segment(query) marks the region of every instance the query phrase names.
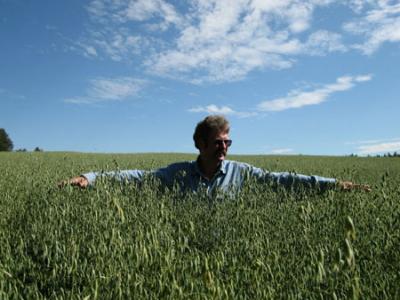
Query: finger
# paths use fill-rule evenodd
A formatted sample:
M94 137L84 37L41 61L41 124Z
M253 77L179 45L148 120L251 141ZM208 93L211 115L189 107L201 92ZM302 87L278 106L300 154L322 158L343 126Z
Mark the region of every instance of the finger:
M372 188L368 185L364 185L363 188L365 191L370 192L372 191Z
M62 181L57 185L61 188L64 187L68 185L74 186L85 187L88 185L87 179L83 177L75 177L70 179Z
M57 182L57 186L60 188L62 188L66 185L66 181L62 181L58 183Z

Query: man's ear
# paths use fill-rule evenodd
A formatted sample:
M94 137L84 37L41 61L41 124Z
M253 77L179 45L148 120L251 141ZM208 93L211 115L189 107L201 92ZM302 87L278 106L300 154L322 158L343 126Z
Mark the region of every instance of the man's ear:
M201 151L207 147L207 142L202 139L199 139L197 143L198 149Z

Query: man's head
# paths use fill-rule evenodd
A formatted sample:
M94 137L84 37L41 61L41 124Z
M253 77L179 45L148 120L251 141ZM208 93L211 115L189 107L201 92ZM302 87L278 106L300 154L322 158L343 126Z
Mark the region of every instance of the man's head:
M227 153L228 148L231 144L231 140L229 140L229 129L230 129L228 120L224 117L219 115L210 115L203 120L197 124L193 137L195 144L196 148L200 150L200 156L204 159L218 163L224 159Z

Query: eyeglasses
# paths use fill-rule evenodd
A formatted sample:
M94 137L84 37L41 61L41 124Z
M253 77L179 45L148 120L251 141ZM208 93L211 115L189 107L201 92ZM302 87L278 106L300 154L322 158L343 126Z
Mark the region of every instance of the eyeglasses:
M225 147L230 147L232 144L232 140L229 139L225 140L218 139L214 141L215 145L219 147L222 147L224 143L227 146Z

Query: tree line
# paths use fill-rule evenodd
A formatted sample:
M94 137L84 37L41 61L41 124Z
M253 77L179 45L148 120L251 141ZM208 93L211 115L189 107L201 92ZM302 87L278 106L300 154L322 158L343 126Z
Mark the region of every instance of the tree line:
M12 141L8 134L7 133L4 128L0 128L0 151L12 151L14 146ZM376 155L376 157L400 157L400 153L395 152L393 153L386 153L382 155ZM32 151L36 152L40 152L44 150L38 147L37 147ZM20 149L15 150L18 152L25 152L28 150L24 148ZM348 156L352 157L357 157L358 155L353 153ZM370 157L370 155L367 156Z
M0 151L13 151L14 145L11 139L4 128L0 128ZM37 152L42 151L44 150L42 148L36 147L33 151ZM28 151L24 148L22 149L18 149L15 151L20 152L24 152Z
M385 157L400 157L400 153L397 153L396 151L392 153L390 152L389 152L382 154L376 154L375 156L368 154L367 157L378 157L376 158ZM358 155L354 153L349 154L351 155L347 155L350 157L358 157Z
M0 151L12 151L14 146L12 141L5 130L6 129L0 128Z

